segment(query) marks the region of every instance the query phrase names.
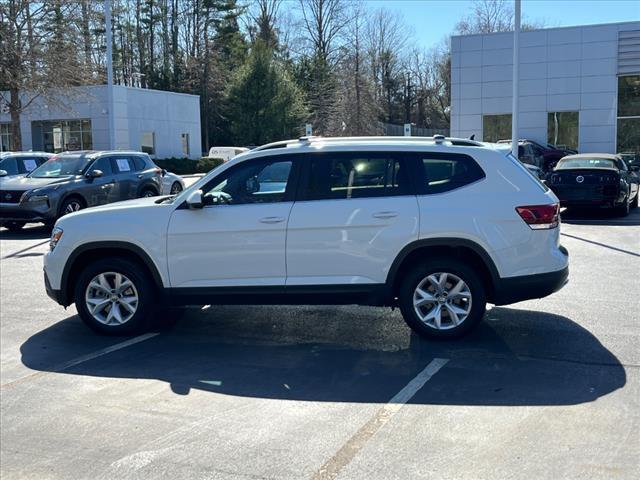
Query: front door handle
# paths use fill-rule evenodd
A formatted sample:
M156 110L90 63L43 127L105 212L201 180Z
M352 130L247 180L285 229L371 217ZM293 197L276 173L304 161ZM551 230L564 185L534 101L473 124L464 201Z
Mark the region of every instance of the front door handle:
M394 211L380 211L382 212L377 212L372 215L375 218L382 219L386 219L393 218L397 216L398 216L398 212Z
M269 216L271 217L264 217L259 220L261 223L270 224L275 224L279 223L284 222L285 219L282 217Z

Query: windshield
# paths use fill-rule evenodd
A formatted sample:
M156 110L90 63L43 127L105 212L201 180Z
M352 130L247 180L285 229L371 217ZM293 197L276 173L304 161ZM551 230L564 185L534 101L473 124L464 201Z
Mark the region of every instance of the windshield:
M81 175L83 171L91 159L82 155L70 155L68 156L54 157L35 169L29 176L35 178L51 178L75 175Z
M571 158L567 159L561 159L556 166L555 170L590 168L599 168L616 169L616 166L613 160L598 158Z

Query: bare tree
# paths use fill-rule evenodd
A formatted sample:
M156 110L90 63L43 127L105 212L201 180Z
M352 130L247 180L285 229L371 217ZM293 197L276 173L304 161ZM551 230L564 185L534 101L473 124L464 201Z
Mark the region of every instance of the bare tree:
M458 22L455 29L456 33L463 35L469 34L488 33L511 31L514 29L514 12L511 1L503 0L475 0L471 8L471 13ZM522 25L522 30L530 30L544 27L546 22L543 20L523 20Z

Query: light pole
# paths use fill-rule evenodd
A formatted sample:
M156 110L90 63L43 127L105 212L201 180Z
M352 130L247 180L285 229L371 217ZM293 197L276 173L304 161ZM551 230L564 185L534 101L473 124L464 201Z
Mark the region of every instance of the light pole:
M520 28L521 6L521 0L515 0L515 16L514 20L515 26L514 30L513 53L512 93L512 144L511 149L514 156L518 159L518 126L519 104L519 40Z
M115 126L114 109L113 86L113 69L112 46L111 6L111 0L104 0L105 15L106 45L107 81L107 102L109 129L109 150L115 150Z

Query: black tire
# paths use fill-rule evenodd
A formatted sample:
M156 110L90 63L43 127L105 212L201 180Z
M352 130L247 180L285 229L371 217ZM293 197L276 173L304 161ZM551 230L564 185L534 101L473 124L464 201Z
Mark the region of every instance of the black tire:
M85 208L86 206L85 202L79 197L72 196L64 200L61 205L59 209L58 217L61 217L67 214L75 212Z
M627 197L625 199L622 205L618 206L615 210L618 215L618 216L625 217L629 215L630 211L630 205Z
M639 204L640 193L640 189L636 194L635 197L630 206L632 209L638 208Z
M171 187L170 190L170 194L172 195L176 195L180 193L183 189L181 184L178 182L174 182Z
M108 335L129 335L148 330L155 310L154 306L155 286L152 279L142 265L127 259L116 257L105 258L90 264L82 271L77 280L74 295L74 299L78 313L85 324L98 333ZM138 299L137 306L133 315L123 323L106 324L97 320L89 311L85 297L90 282L99 275L108 272L113 272L121 274L128 278L134 286ZM108 316L107 312L114 306L108 306L101 312ZM118 307L121 313L125 310Z
M151 197L157 196L159 194L158 193L154 188L150 187L146 187L141 190L140 194L140 198Z
M10 231L10 232L15 233L20 232L24 226L25 226L26 222L12 221L10 221L5 223L2 225Z
M423 262L408 272L401 284L398 294L401 312L408 326L422 337L436 339L457 338L466 334L477 325L484 315L486 307L486 291L480 276L471 267L460 261L452 258L442 258ZM446 313L442 318L444 329L438 329L423 322L414 309L414 293L421 282L431 275L439 273L446 273L455 275L466 284L471 295L471 303L469 312L459 325L453 327L447 306ZM437 302L433 302L434 307Z

